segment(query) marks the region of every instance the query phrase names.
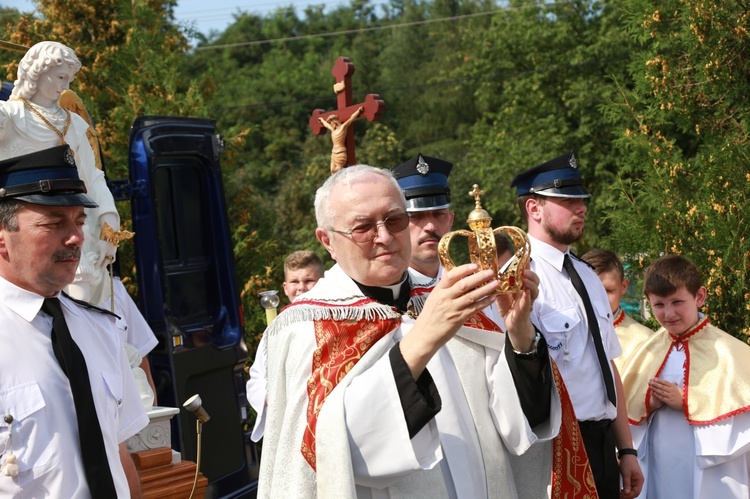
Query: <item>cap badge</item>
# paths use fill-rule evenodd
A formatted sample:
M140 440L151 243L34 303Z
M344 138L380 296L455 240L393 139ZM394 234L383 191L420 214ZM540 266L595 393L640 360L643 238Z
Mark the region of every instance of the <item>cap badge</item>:
M571 155L568 162L571 168L575 169L579 168L578 167L577 161L574 154L571 154Z
M420 174L425 175L429 172L430 169L428 163L424 161L423 157L420 155L418 159L418 162L416 166L416 169Z
M69 166L76 167L76 164L72 153L70 149L66 149L66 150L64 154L64 160Z

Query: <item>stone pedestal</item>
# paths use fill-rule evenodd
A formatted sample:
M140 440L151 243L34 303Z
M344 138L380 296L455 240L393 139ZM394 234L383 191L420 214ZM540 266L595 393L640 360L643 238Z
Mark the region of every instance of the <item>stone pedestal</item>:
M196 464L190 461L182 461L180 453L171 449L171 430L170 421L173 416L179 413L179 409L168 407L154 407L147 411L150 421L147 427L131 438L126 443L127 447L132 456L140 477L141 485L145 499L185 499L190 495L196 475ZM203 498L208 480L199 472L194 498Z
M150 420L148 426L132 437L128 439L126 443L128 450L131 454L137 452L166 447L171 448L171 430L170 421L173 416L179 413L179 409L170 407L157 407L150 408L147 412ZM180 462L180 454L173 451L173 464Z

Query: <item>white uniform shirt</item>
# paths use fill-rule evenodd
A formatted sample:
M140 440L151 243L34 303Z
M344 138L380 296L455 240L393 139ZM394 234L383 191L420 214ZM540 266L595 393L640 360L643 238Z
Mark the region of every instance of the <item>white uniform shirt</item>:
M117 323L121 333L123 341L134 346L143 358L159 343L152 330L122 283L119 277L115 277L113 286L115 301L115 312L120 318ZM106 300L99 307L110 310L110 301Z
M606 390L592 337L589 333L586 312L581 299L563 268L564 253L553 247L529 235L531 246L531 269L540 277L539 295L534 304L531 319L544 335L552 358L557 364L571 397L578 420L615 420L618 410L607 400ZM591 267L575 258L571 259L585 286L597 316L605 353L610 361L621 354L621 348L614 329L611 310L606 292L600 280Z
M82 464L75 411L69 382L55 358L50 341L52 318L41 312L43 297L19 288L0 277L0 324L0 415L13 415L11 447L5 452L9 436L9 426L0 416L0 463L4 463L8 453L12 452L18 459L19 473L16 477L0 475L0 497L27 498L86 498L90 496ZM148 424L113 318L105 314L86 310L62 295L60 300L69 329L86 360L95 404L118 497L130 497L127 480L120 461L118 445L139 431Z

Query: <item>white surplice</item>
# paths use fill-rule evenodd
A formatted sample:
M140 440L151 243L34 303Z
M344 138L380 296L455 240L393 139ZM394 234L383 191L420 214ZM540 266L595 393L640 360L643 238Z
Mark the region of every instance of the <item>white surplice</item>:
M283 311L266 332L268 344L268 408L261 466L259 497L383 498L446 497L472 498L495 497L511 498L519 496L508 461L511 454L522 454L537 442L551 440L558 432L561 414L558 394L553 388L550 420L532 430L523 414L510 371L502 351L503 334L463 327L447 347L440 350L426 366L442 398L442 411L410 439L388 354L391 349L412 327L414 320L407 315L401 316L401 325L377 341L352 368L325 400L317 420L316 441L317 474L299 452L307 422L307 386L316 345L314 319L359 320L380 317L398 317L391 307L366 301L359 288L338 266L334 266L305 298L327 305L294 306ZM549 473L549 460L542 459L537 482L540 491Z

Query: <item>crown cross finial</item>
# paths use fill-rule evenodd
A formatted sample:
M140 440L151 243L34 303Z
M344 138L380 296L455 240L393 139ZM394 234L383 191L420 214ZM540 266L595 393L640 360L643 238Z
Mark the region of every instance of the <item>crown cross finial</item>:
M481 204L480 197L486 193L482 190L480 190L478 184L474 184L473 187L472 191L467 194L475 198L475 209L481 209Z

